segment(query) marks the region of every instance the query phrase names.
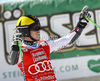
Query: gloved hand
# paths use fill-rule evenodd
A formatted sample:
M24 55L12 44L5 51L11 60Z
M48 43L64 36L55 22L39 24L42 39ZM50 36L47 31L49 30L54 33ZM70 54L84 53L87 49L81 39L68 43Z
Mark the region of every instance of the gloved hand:
M12 31L14 32L12 39L11 40L12 45L11 43L12 50L19 51L18 41L21 41L22 43L22 33L20 33L16 28Z
M83 23L87 23L88 21L85 19L88 18L89 20L91 18L91 14L89 13L87 12L89 11L85 11L81 13L80 12L79 21ZM85 18L85 17L86 17L86 18Z
M79 21L78 26L81 28L85 28L86 24L87 26L88 20L85 19L88 18L89 20L91 18L91 14L90 13L89 14L87 10L88 6L85 6L82 10L79 17ZM85 18L85 17L86 17L86 18Z

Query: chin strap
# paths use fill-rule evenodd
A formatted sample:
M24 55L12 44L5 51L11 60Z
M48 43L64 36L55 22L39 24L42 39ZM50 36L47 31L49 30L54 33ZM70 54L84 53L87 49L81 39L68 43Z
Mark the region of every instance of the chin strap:
M30 34L30 37L34 42L38 40L35 40Z
M30 41L24 40L24 43L28 45L32 45L38 40L36 40L30 35L29 37L34 41Z

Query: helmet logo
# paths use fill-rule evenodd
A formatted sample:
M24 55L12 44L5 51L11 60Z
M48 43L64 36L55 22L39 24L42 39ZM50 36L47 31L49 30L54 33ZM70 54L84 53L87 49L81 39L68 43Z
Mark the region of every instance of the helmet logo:
M36 19L36 17L32 15L31 17L35 19Z

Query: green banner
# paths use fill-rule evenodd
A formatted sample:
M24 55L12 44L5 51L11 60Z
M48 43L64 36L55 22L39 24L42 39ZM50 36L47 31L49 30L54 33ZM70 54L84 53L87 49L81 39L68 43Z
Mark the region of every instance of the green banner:
M100 18L100 0L34 0L32 1L26 1L14 3L8 3L0 5L0 19L2 24L5 43L4 44L6 59L9 52L9 45L6 39L7 36L6 35L7 31L5 23L6 22L11 21L9 22L17 21L18 18L23 15L31 14L37 16L40 20L41 25L43 29L42 29L45 34L50 37L55 39L58 38L59 38L69 33L76 25L78 21L79 14L82 8L86 5L88 5L88 11L92 14L92 18L90 18L100 26L99 20L100 22L99 16ZM97 28L91 23L90 22L86 29L85 28L82 34L79 39L78 39L74 45L71 45L61 50L51 53L51 54L50 58L53 59L67 58L74 57L84 56L91 55L99 55L100 51L100 40L99 36L100 34L100 30ZM10 33L9 33L10 35L12 34Z

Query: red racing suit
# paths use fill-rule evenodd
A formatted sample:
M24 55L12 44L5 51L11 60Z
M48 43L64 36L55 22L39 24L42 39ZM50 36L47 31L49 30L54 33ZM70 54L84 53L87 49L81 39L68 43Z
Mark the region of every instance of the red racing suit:
M23 60L24 66L25 76L27 81L56 81L56 78L54 72L52 68L51 64L50 60L51 62L50 57L50 48L48 44L47 45L46 41L41 41L37 43L37 47L25 46L21 46L23 54ZM19 60L17 64L18 66L21 70L23 73L22 69L22 65L20 60ZM20 57L18 58L20 59Z
M72 44L76 41L76 39L80 36L83 29L86 26L85 24L82 29L82 27L81 27L82 25L77 25L79 26L75 27L75 29L74 29L67 35L58 39L54 40L40 41L35 44L35 47L34 45L30 45L23 43L21 47L23 55L23 59L24 69L25 73L26 81L55 81L57 80L55 76L54 71L52 69L50 57L50 53L54 51L62 49L66 47L67 45ZM18 49L14 49L17 47L12 46L12 49L10 53L10 57L9 55L11 61L9 62L13 65L17 63L18 66L23 73L22 68L22 66L20 57Z

